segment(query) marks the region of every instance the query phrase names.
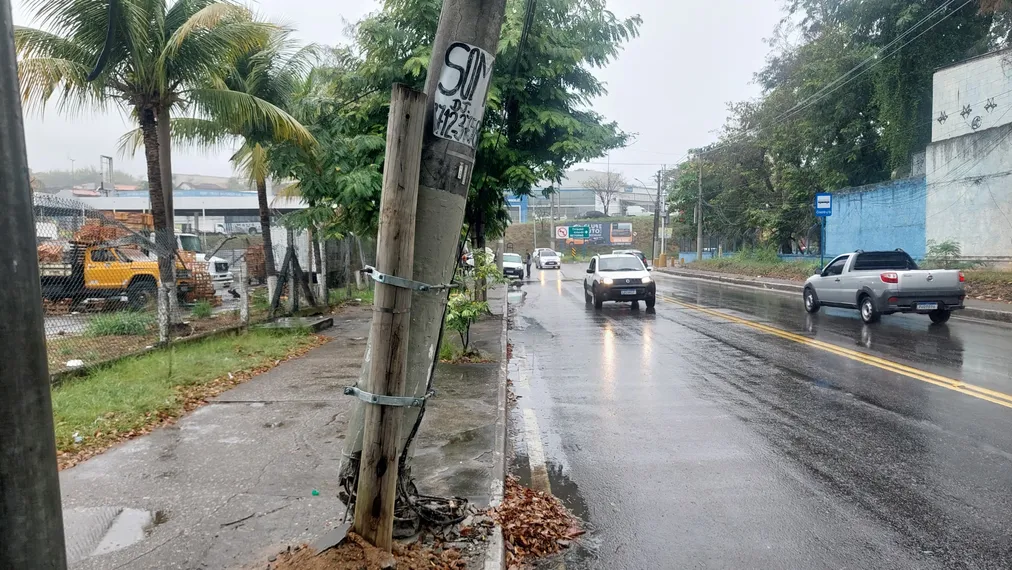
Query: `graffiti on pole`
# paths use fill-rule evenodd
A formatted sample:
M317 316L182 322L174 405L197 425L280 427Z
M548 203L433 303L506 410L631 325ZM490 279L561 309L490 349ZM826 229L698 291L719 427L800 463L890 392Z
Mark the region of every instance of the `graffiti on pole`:
M434 109L433 134L438 137L465 144L472 148L476 147L480 134L488 86L491 78L494 56L479 47L460 42L452 42L445 52L444 63L434 97Z

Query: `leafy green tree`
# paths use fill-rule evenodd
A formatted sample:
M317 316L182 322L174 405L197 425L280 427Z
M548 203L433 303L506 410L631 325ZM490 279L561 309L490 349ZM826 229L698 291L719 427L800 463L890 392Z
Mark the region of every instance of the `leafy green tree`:
M547 0L539 2L525 51L519 53L526 4L520 0L510 0L503 28L473 175L466 216L476 248L484 247L486 237L501 237L509 220L503 193L530 194L539 182L559 183L568 167L602 155L608 150L625 144L629 136L589 108L593 99L605 93L604 85L593 75L593 69L603 67L617 56L623 44L636 36L641 20L638 16L621 20L605 8L604 0ZM358 24L355 38L363 56L360 72L382 85L397 81L422 87L439 16L439 0L388 0L382 11Z
M367 236L377 230L384 152L389 86L377 87L383 81L363 76L361 68L362 62L346 48L327 51L322 64L314 68L298 87L293 98L293 114L306 126L318 144L309 147L290 142L275 144L271 149L271 170L277 177L294 181L281 194L303 197L309 209L286 216L286 223L298 228L310 228L332 237L341 237L349 232Z

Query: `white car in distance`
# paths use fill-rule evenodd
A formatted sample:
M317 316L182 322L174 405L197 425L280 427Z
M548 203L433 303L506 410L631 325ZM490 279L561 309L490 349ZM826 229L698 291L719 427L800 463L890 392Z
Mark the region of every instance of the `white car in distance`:
M558 254L553 250L545 248L539 248L534 255L534 260L535 264L538 269L561 269L561 260Z

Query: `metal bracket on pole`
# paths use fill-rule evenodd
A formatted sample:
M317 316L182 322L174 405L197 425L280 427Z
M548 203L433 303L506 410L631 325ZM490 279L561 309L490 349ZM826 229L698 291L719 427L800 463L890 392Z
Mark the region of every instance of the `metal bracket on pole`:
M360 272L370 274L373 280L386 285L408 289L421 292L436 292L459 287L459 284L455 283L436 285L431 285L416 281L411 280L380 272L371 266L365 266Z
M422 397L392 396L379 395L364 391L354 386L344 387L344 394L354 396L367 403L384 406L399 407L422 407L427 399L436 393L431 390Z

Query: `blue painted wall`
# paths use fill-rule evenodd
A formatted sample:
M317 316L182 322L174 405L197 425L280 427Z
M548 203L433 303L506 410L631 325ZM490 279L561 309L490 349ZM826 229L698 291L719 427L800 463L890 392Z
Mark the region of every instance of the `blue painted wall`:
M833 214L827 219L826 234L827 257L860 249L867 250L890 250L902 248L916 259L922 259L926 253L926 204L927 190L925 177L915 177L833 192Z

